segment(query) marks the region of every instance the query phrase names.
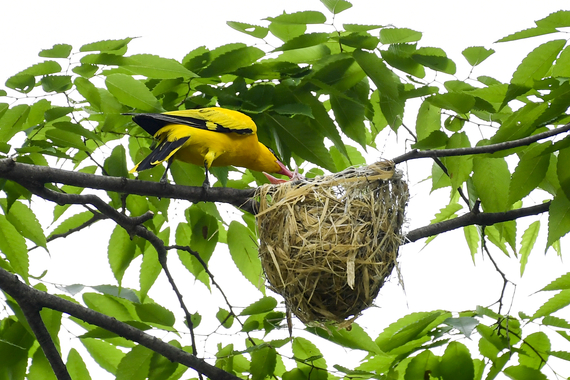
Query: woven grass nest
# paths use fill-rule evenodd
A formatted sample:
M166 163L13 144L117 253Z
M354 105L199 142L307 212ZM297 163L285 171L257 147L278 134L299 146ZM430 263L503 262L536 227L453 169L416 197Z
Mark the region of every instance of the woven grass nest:
M402 241L401 227L404 221L404 212L408 197L408 189L401 172L395 169L392 161L381 161L366 167L352 168L327 176L275 185L267 185L260 188L257 195L261 203L257 218L260 235L259 253L270 289L284 297L287 310L293 313L305 324L321 324L329 322L346 327L365 309L371 305L395 265L399 247Z

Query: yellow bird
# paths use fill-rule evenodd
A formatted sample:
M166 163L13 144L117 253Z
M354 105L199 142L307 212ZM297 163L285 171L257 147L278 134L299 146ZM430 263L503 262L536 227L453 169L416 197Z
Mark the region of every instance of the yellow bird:
M139 125L157 140L157 145L151 153L129 172L133 173L148 169L167 161L168 165L167 170L174 159L202 166L207 170L203 188L209 187L208 173L211 166L238 166L257 171L282 174L291 178L295 175L280 162L273 151L258 141L257 134L257 126L250 117L237 111L216 107L175 111L158 114L150 113L133 114L133 121ZM166 172L161 181L165 180Z

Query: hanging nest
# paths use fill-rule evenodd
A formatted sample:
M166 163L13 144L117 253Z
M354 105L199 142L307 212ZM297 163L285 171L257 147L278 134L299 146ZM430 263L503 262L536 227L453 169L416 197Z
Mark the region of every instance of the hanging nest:
M260 188L257 194L260 204L257 220L260 234L259 254L270 289L284 297L287 309L298 317L304 324L333 322L347 327L361 312L372 304L380 289L396 264L398 248L402 241L401 229L404 219L404 211L408 198L408 189L401 172L395 169L392 161L381 161L366 167L349 169L332 175L275 185L267 185Z

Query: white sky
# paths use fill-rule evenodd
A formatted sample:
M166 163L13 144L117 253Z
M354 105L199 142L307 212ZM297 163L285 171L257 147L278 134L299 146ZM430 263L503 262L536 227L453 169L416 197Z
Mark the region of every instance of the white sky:
M226 26L226 20L265 25L261 18L277 15L283 11L319 10L330 18L327 9L317 0L269 1L265 0L153 1L124 1L30 0L26 1L11 1L3 6L2 22L3 36L0 40L0 89L8 77L41 60L36 53L57 43L69 43L77 50L82 44L107 39L141 37L129 43L129 54L149 53L180 60L191 50L202 45L213 48L226 43L242 41L251 44L259 42ZM353 0L354 7L336 16L335 24L341 27L343 23L376 24L410 28L424 32L420 45L442 47L458 66L458 79L465 79L470 68L460 54L465 47L477 45L493 48L498 52L477 68L475 75L491 75L506 82L523 57L544 39L540 38L505 44L492 44L499 38L534 25L533 21L561 9L568 9L568 2L551 0L538 2L507 0L482 0L475 2L434 0L429 2L416 0L385 1ZM406 290L405 294L394 278L382 291L376 302L379 308L369 309L358 321L373 337L391 322L413 311L428 311L440 308L453 311L471 309L478 305L488 306L498 299L501 281L488 259L478 256L474 267L462 232L458 230L439 237L425 248L422 242L404 246L399 256ZM531 314L546 298L531 294L559 275L569 271L570 267L551 251L544 255L545 237L537 241L524 276L520 279L518 262L495 250L494 255L510 280L518 284L513 310L523 310ZM113 281L110 270L99 273L88 281L83 270L93 265L106 266L106 242L86 256L81 242L67 239L51 247L52 270L63 269L67 277L63 280L56 275L49 278L54 282L99 284ZM429 175L430 163L413 162L402 168L407 171L412 197L408 210L409 230L425 225L445 203L448 195L441 190L429 196L430 182L419 183ZM253 287L241 288L233 284L234 279L218 276L233 303L243 306L261 296ZM397 146L394 151L373 154L389 158L402 153L405 136L402 132L398 138L392 134L377 141L379 147ZM213 264L213 271L221 270L229 256L223 256ZM136 287L138 270L127 272ZM406 115L406 124L413 126L416 114ZM545 215L540 218L542 231L546 231L547 219ZM202 290L193 290L187 299L192 301ZM536 203L543 201L542 196L531 199ZM519 242L524 228L518 227ZM180 213L188 205L182 204L178 208Z

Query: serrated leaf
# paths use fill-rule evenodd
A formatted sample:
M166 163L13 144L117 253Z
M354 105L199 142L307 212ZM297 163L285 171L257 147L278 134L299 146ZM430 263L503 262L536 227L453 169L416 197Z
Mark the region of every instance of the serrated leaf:
M72 229L74 229L82 225L93 217L93 213L89 211L85 211L74 215L59 224L50 234L48 238L52 238L53 236L63 234L68 232Z
M406 43L419 41L422 37L422 33L406 28L384 28L380 30L380 42L383 44L387 44Z
M141 345L137 345L123 357L117 368L116 376L116 380L143 380L147 378L149 372L151 359L154 353L153 351Z
M277 306L277 302L274 297L265 296L250 305L243 310L239 315L249 315L260 314L268 312L273 310Z
M136 248L136 244L130 237L126 230L120 226L117 225L114 229L111 235L108 246L108 260L114 275L120 285L121 284L124 273L135 256Z
M508 203L511 204L524 198L541 183L546 175L550 163L550 159L549 155L543 155L539 154L548 146L538 146L537 149L529 150L520 160L512 175L511 183L509 191L509 199Z
M532 368L539 369L543 367L548 359L551 346L548 336L543 332L535 332L525 337L524 340L525 344L521 345L522 352L518 354L519 360L519 364Z
M143 75L149 78L158 79L190 78L198 76L173 59L169 59L154 55L148 54L139 54L131 56L125 58L121 66L122 68L127 70L134 75L136 74Z
M460 114L469 112L474 107L475 103L475 98L470 95L462 93L446 93L444 94L437 94L429 97L427 100L435 106L440 108L447 109L454 111Z
M522 278L524 272L530 253L531 253L539 233L540 227L540 221L535 221L529 226L523 234L521 239L520 260L521 267L520 268L520 274Z
M545 318L544 316L542 323L545 325L557 327L561 328L570 329L570 322L560 318L552 316L546 316Z
M453 157L447 157L442 161L447 168L453 190L461 187L465 181L469 178L473 168L473 159L469 156L455 156ZM466 132L456 133L452 134L446 144L446 149L453 149L470 147L471 145Z
M337 14L352 7L352 5L350 2L343 0L321 0L321 1L327 8L330 12L336 15Z
M549 208L548 231L547 248L551 246L570 231L570 202L563 192L560 189L552 201Z
M472 226L465 226L463 229L465 238L469 248L471 256L473 261L475 261L475 255L477 254L480 238L479 232L477 226L470 225Z
M155 282L162 270L162 268L158 260L158 255L155 249L147 249L143 255L139 277L140 291L140 295L141 301L145 302L144 301L148 292Z
M490 56L496 52L492 49L487 49L481 46L472 46L474 47L469 47L463 50L462 54L466 59L471 66L477 66Z
M364 123L365 111L365 106L346 99L339 96L331 95L330 98L331 107L335 116L335 119L341 129L348 137L357 142L364 148L366 147L366 127Z
M140 304L135 304L135 310L141 321L146 322L153 323L165 326L173 326L175 322L175 317L173 313L169 310L162 306L155 303L146 303L142 304L138 303Z
M552 76L556 78L559 77L563 77L565 78L570 77L570 46L566 46L557 59L555 64L552 70Z
M5 111L4 115L0 119L0 142L6 142L10 141L15 134L21 131L25 121L28 116L30 112L30 108L28 105L20 104L9 109Z
M454 75L456 71L456 65L451 59L447 58L446 53L442 49L430 47L422 47L412 54L412 58L417 62L422 65L430 68L434 70L443 72L452 75Z
M552 27L557 28L562 27L566 27L570 26L570 11L565 10L561 10L550 14L544 18L539 20L535 21L535 24L539 27Z
M86 338L81 340L81 342L85 347L90 355L100 367L115 375L117 372L117 368L125 354L114 345L98 339Z
M42 85L42 89L46 92L51 92L62 93L72 88L71 76L67 75L61 75L57 76L53 75L45 76L40 80Z
M547 380L547 377L539 370L522 365L517 366L511 366L504 369L503 372L506 376L513 380Z
M481 201L481 205L486 212L497 212L506 211L507 208L510 182L510 173L507 164L503 158L473 157L473 182L476 188Z
M412 358L407 367L405 373L404 380L412 380L425 378L425 376L434 373L438 373L439 369L440 362L438 357L434 355L431 351L425 350L418 355Z
M267 20L274 22L289 24L321 24L326 22L326 17L321 12L315 11L301 11L287 14L289 13L284 13L275 17L268 17Z
M381 25L371 25L357 24L353 24L347 23L349 24L343 24L344 29L349 32L365 32L371 30L378 29L384 27Z
M458 330L468 338L470 338L471 333L475 330L479 323L478 319L471 317L461 317L457 318L449 318L444 321L444 323Z
M148 88L141 82L136 80L129 75L121 74L112 74L106 77L105 82L108 90L119 102L142 111L157 112L163 111L161 106L156 98Z
M101 52L111 52L119 50L124 48L134 38L124 38L126 39L114 40L104 40L87 44L80 47L80 52L100 51Z
M283 45L273 50L274 51L285 51L310 47L322 44L328 41L329 37L329 33L311 33L307 34L303 34L299 36L293 38L284 43Z
M71 348L68 354L67 358L66 367L72 379L77 380L92 380L88 370L86 365L81 356L75 348Z
M246 46L225 52L214 59L213 58L212 62L199 73L201 77L209 77L218 76L223 74L232 72L242 67L248 66L265 56L265 52L255 47L250 46Z
M494 42L498 43L501 42L505 42L534 37L558 32L558 30L554 28L550 27L535 27L516 32L500 39Z
M263 380L268 376L272 375L275 369L276 365L276 359L277 355L275 349L272 347L262 347L251 352L251 357L250 372L252 376L252 380Z
M5 216L0 214L0 252L2 252L16 273L20 275L28 283L29 269L29 260L27 247L24 238L8 220Z
M541 289L541 291L548 291L557 290L570 289L570 272L563 275L562 275L555 280L548 284L548 285Z
M355 48L359 48L368 50L372 50L376 48L379 42L379 38L369 35L368 33L364 33L360 32L361 33L353 33L339 37L339 42L344 45L350 46Z
M409 342L421 338L423 331L431 324L439 317L443 314L438 311L437 312L415 313L405 316L385 329L375 341L383 352L388 352Z
M7 219L16 229L21 235L47 250L47 244L43 229L33 211L26 205L18 201L14 202L11 206L9 212L7 209L8 207L6 199L0 199L0 204L3 209Z
M45 136L55 145L64 148L73 148L84 151L90 151L86 145L83 141L80 136L74 133L62 130L56 129L50 129L45 132Z
M458 342L451 342L447 347L441 359L439 369L443 380L472 380L474 377L474 365L469 351L466 346Z
M566 289L561 291L557 294L552 297L541 306L532 316L531 321L541 317L548 316L557 311L565 307L570 304L570 289Z
M563 191L567 199L570 199L570 165L568 165L570 158L570 147L563 148L565 149L560 149L558 153L557 170L557 175L561 190ZM547 157L549 155L544 155Z
M121 301L121 299L107 294L89 293L84 293L82 296L84 302L89 308L96 311L113 317L121 321L127 321L136 320L136 316L133 315Z
M239 22L232 21L228 21L226 24L236 30L249 35L253 37L262 39L266 37L269 31L268 28L250 24Z
M316 335L347 348L367 351L372 353L381 354L382 352L378 346L363 329L360 325L353 323L350 330L334 327L327 327L328 330L316 327L307 327L307 330Z
M230 312L224 309L220 308L216 314L216 317L223 327L227 329L231 327L233 323L234 319L234 316L230 314Z
M236 221L232 221L227 232L227 242L229 250L233 260L237 267L247 280L251 282L255 287L264 293L264 283L262 266L258 254L258 248L256 238L248 228L242 224Z
M423 101L419 109L416 121L416 132L418 140L419 141L423 140L429 136L432 132L441 130L441 109L435 106L431 103L427 101Z
M524 58L513 74L511 81L512 84L529 87L533 86L535 81L542 79L550 69L554 61L566 43L566 40L553 40L545 43L537 47Z
M51 58L67 58L71 52L72 48L72 46L67 44L56 44L50 49L45 49L40 51L39 55L40 57Z

